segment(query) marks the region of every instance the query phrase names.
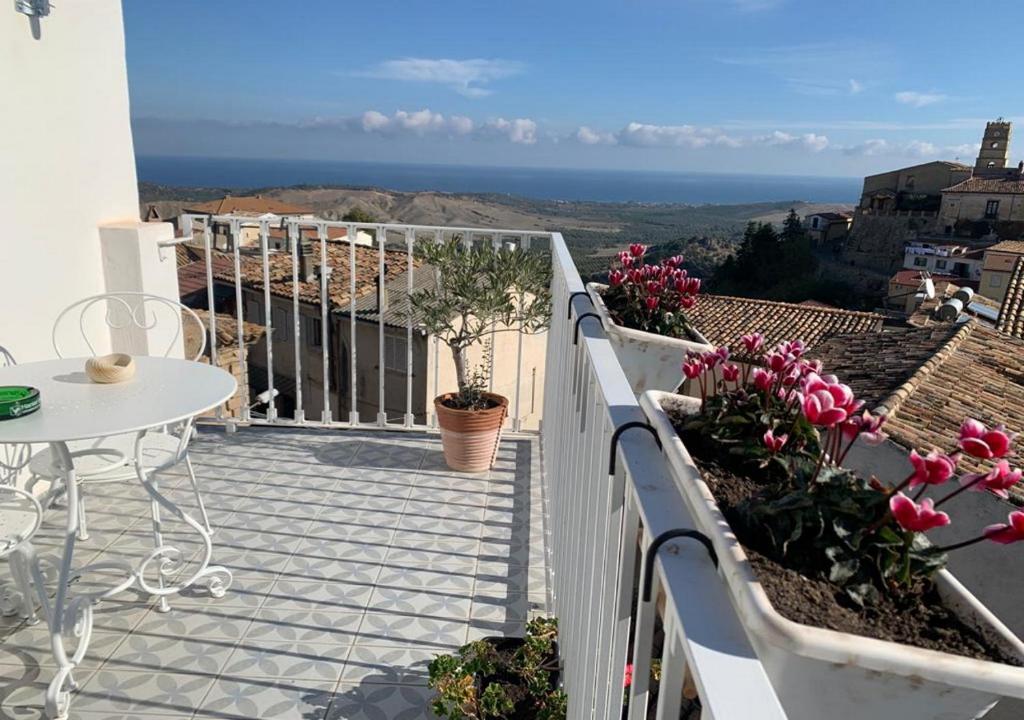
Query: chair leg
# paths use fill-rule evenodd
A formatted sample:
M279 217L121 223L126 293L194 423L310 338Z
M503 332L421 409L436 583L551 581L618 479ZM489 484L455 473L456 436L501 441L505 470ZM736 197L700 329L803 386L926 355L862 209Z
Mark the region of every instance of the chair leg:
M163 544L161 528L160 505L155 499L151 499L151 511L153 531L154 549L161 548ZM166 596L162 595L159 600L157 611L164 613L169 611L170 607ZM157 581L158 587L162 589L164 586L164 581L162 568L158 565L158 570ZM158 484L157 478L154 474L152 481L153 490L157 490Z
M85 496L84 488L79 485L79 492L77 500L78 527L77 538L80 541L88 540L89 536L86 519Z
M194 470L189 455L185 454L185 462L189 478L192 488L201 516L203 524L207 532L212 535L214 531L210 524L207 513L198 485Z
M21 617L27 620L29 624L36 624L38 620L29 573L26 558L16 549L9 555L9 562L12 578L20 595L21 611Z

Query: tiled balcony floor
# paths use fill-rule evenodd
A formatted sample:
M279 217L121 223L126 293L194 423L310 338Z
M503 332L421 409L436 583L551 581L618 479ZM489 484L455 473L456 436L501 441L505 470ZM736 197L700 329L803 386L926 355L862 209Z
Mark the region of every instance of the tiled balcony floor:
M410 720L432 716L425 680L428 659L478 636L518 633L530 612L544 609L545 580L539 450L535 439L505 439L495 468L486 476L457 475L445 468L438 438L422 435L271 429L203 432L191 449L214 529L214 561L232 569L235 582L219 601L200 588L171 598L171 613L158 613L149 598L130 593L97 606L94 635L86 661L76 676L81 688L73 700L71 718L90 719L229 718ZM104 558L141 557L151 548L149 504L137 482L98 486L88 495L89 540L79 543L75 564ZM29 627L12 618L0 618L0 718L40 718L43 689L54 673L44 624ZM57 507L34 542L45 555L61 535L64 507ZM182 522L165 522L165 541L199 551ZM179 474L161 480L175 501L190 507L187 482Z

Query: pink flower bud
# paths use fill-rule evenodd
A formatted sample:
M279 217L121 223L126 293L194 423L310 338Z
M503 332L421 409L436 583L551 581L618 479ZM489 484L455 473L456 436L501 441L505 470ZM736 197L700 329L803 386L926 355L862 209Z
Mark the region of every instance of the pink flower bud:
M771 429L770 429L765 432L762 439L765 446L772 453L778 453L785 445L788 439L788 434L781 434L776 437Z

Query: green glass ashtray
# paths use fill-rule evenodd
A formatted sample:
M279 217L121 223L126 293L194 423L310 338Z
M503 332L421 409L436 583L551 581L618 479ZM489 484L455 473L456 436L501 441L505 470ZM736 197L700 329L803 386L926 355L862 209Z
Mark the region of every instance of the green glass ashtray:
M0 420L12 419L33 413L40 408L40 396L37 388L25 386L0 386Z

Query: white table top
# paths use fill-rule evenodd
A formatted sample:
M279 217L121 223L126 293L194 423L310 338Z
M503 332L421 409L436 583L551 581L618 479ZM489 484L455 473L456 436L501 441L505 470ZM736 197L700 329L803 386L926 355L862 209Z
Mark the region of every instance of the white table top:
M0 368L0 385L28 385L40 390L41 408L28 416L0 421L0 443L40 443L86 439L133 432L179 421L195 416L229 399L235 392L237 384L233 376L225 371L206 364L173 358L135 357L136 374L130 381L114 384L97 384L89 380L84 371L86 358L58 359Z

